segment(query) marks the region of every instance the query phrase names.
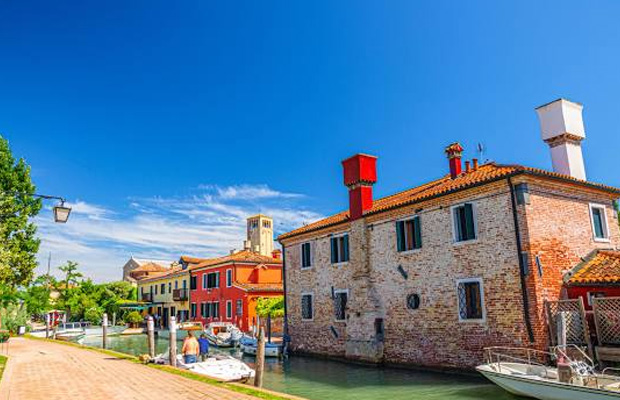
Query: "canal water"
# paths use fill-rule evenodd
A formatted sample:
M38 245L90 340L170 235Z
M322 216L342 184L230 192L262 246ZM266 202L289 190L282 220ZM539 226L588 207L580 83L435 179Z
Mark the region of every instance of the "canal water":
M357 365L334 361L323 360L306 357L290 357L285 360L267 359L263 386L268 389L299 396L314 400L375 400L380 399L403 400L514 400L518 399L480 377L417 371ZM115 336L110 338L107 348L128 354L137 355L148 353L145 335ZM213 351L234 355L253 367L254 363L253 357L243 356L240 352L226 349L217 349ZM101 347L101 337L86 337L82 344ZM156 339L156 353L167 351L168 341L164 339Z

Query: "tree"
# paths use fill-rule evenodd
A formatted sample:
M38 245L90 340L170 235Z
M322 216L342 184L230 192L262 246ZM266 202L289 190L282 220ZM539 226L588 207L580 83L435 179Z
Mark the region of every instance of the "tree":
M284 296L280 296L274 297L259 298L257 304L256 309L257 313L260 317L264 317L271 316L272 318L284 316Z
M66 264L59 267L59 270L65 274L64 284L64 288L61 288L65 301L67 300L67 296L69 292L70 287L78 284L78 279L83 277L82 273L77 272L78 263L71 261L67 261Z
M28 285L33 277L33 272L37 265L36 257L40 242L35 236L37 227L30 219L37 215L41 208L41 200L34 197L35 187L31 180L30 173L30 168L22 158L16 162L12 154L7 140L0 136L0 275L0 282L12 287Z

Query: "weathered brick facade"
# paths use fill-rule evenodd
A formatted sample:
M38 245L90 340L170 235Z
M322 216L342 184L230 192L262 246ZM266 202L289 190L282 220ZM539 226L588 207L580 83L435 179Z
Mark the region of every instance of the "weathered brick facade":
M546 299L556 299L560 296L563 272L571 268L593 249L619 247L620 235L612 201L619 193L570 181L515 173L509 176L513 185L526 182L530 201L516 205L522 250L527 258L525 279L534 343L530 343L525 321L523 294L509 178L493 180L379 212L369 213L354 221L349 220L280 238L285 254L288 329L293 351L368 361L446 367L469 368L482 361L482 348L491 345L545 347L548 342L542 303ZM460 322L457 281L465 278L478 278L482 281L484 316L482 320ZM474 203L478 237L474 241L454 243L452 207L464 202ZM422 248L407 252L397 252L395 221L412 215L419 215L421 224ZM605 242L594 242L590 217L589 202L606 206L610 239ZM350 260L334 266L330 258L330 236L348 231ZM335 321L333 290L349 290L345 322ZM307 322L301 318L301 297L305 292L313 294L314 318ZM313 250L312 268L301 269L301 243L311 242ZM406 307L407 296L414 293L420 296L420 307L414 310ZM376 335L377 320L384 324L383 340ZM540 276L536 256L542 268Z

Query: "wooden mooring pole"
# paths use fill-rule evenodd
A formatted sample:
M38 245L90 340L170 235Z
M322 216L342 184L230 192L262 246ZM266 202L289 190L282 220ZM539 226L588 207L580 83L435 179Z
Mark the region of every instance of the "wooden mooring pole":
M51 314L47 313L45 319L45 325L46 323L45 331L45 335L46 339L48 339L50 335L50 315Z
M154 321L153 317L149 315L147 319L147 344L149 353L149 357L152 359L155 358L155 342L154 333L155 329L154 328Z
M103 313L102 330L102 340L103 340L102 344L102 348L105 349L107 348L107 335L108 321L108 317L107 313Z
M255 372L254 387L262 387L263 383L264 358L265 354L265 335L263 327L259 325L259 329L257 343L257 347L255 368Z
M169 323L169 361L171 366L176 367L177 365L177 343L176 339L177 331L176 320L175 316L170 316Z

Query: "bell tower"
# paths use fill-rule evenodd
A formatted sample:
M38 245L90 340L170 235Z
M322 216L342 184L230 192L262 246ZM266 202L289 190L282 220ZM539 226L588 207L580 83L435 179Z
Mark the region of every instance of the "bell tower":
M247 218L247 239L250 243L250 249L262 255L271 257L272 255L274 245L273 242L273 221L270 217L260 214Z

